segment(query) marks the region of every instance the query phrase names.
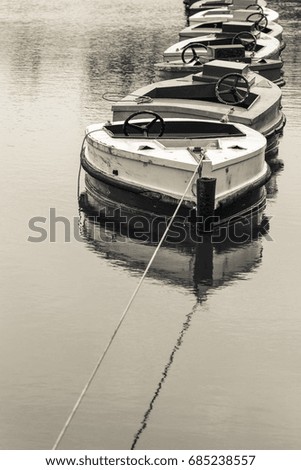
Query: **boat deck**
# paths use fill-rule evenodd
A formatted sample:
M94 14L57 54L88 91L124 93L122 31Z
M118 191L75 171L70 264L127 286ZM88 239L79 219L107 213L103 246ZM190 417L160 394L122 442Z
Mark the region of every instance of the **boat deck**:
M99 149L113 154L117 153L125 158L131 158L138 155L140 160L149 163L192 170L196 166L205 150L206 158L216 166L228 164L230 161L243 159L255 152L260 148L264 148L267 140L256 132L243 126L222 123L187 120L187 132L180 131L183 121L169 120L166 124L166 129L162 137L147 137L140 135L125 136L122 130L123 122L103 125L95 124L87 127L87 133L94 132L86 138L89 144ZM159 129L157 123L151 131L155 134ZM145 124L145 120L136 120L135 123Z
M254 13L258 13L258 10L246 9L231 10L231 7L225 7L221 8L212 9L201 11L190 16L188 21L191 23L200 23L206 21L218 21L221 17L225 21L235 19L247 19L250 15ZM277 22L279 18L279 13L269 8L263 8L264 15L266 15L268 22Z
M199 23L193 23L189 26L180 31L179 36L180 40L189 37L195 37L203 35L207 35L211 33L225 34L225 23L227 23L231 26L237 24L237 31L236 33L249 30L243 24L248 25L248 22L243 22L227 21L220 19L218 22L213 19L208 21ZM261 33L257 35L259 40L262 34L266 34L271 37L272 37L281 41L282 39L283 28L279 23L271 22L263 29ZM235 36L235 33L229 31L229 35ZM250 27L250 32L254 33ZM249 23L250 25L253 23Z
M113 116L114 121L126 119L131 113L147 109L152 110L164 117L194 118L220 120L228 115L231 122L244 124L265 134L281 120L283 116L279 111L281 92L278 86L255 73L250 72L254 81L250 88L251 101L249 106L241 105L230 105L219 102L213 94L214 88L212 83L202 82L202 73L195 75L189 75L183 78L167 80L148 85L138 90L132 95L127 96L112 106ZM145 102L143 98L149 98ZM200 81L195 80L197 76ZM137 98L138 94L142 99ZM216 83L217 79L212 82Z
M182 52L188 45L198 43L204 44L205 46L226 45L232 44L232 38L215 33L213 34L207 34L203 36L192 37L179 41L168 48L164 51L163 56L164 61L181 60L181 56ZM259 38L257 38L257 44L254 53L246 51L245 54L246 56L254 59L271 58L275 59L279 58L280 52L280 42L275 38L263 33L261 33ZM200 58L206 60L207 56L206 51L200 49L199 54Z

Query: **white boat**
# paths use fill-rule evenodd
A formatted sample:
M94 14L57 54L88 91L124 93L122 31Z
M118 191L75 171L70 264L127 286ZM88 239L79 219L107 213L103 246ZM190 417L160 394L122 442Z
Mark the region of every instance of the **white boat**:
M181 286L193 291L199 300L204 300L204 296L210 289L229 284L243 274L250 272L259 266L262 261L262 240L256 227L261 223L254 220L248 229L245 216L242 223L238 221L235 231L221 231L220 238L216 233L205 235L198 241L187 225L185 232L179 229L179 225L173 226L160 250L160 254L154 260L148 273L151 278ZM158 243L165 229L164 220L148 217L144 214L137 216L137 212L124 205L116 204L106 197L94 197L94 192L87 188L81 200L80 212L81 224L81 235L88 245L89 250L94 250L110 264L122 266L135 276L139 271L143 272L154 252L154 244ZM144 232L131 228L130 223L134 224L139 220L144 222ZM260 211L264 210L264 198L257 210L253 205L253 213L257 212L260 218ZM126 220L128 224L118 224L119 217ZM262 226L266 227L266 222L263 217ZM239 233L239 228L243 230L243 234Z
M185 193L182 207L188 212L202 206L202 212L207 211L209 202L202 196L197 197L198 193L197 187L198 181L214 184L211 203L213 209L228 207L251 191L262 186L270 176L269 168L265 160L266 139L259 133L241 124L224 123L211 120L172 118L164 119L156 113L144 110L132 115L127 114L126 120L91 125L86 130L86 144L81 156L81 163L87 175L90 187L96 193L101 192L102 182L131 193L141 194L150 201L154 212L160 200L160 208L175 206ZM195 174L194 178L186 193L185 191L194 173L199 166L199 174Z
M192 0L185 0L183 2L186 6L190 15L194 14L200 11L204 11L205 10L218 8L227 6L236 9L242 9L246 8L251 5L257 4L263 8L266 7L266 0L196 0L198 1Z
M254 35L258 39L264 34L276 39L280 42L280 51L284 49L285 45L283 38L283 28L280 24L272 22L269 24L264 16L257 12L251 12L247 11L246 16L250 20L234 20L224 21L222 20L218 22L212 21L207 21L200 23L194 23L180 31L179 36L180 41L190 38L205 36L212 33L216 33L222 37L233 37L239 33L244 32L248 32Z
M285 83L283 69L283 61L280 59L272 59L267 57L274 55L272 44L277 40L268 40L268 44L263 40L259 41L263 45L256 51L246 51L244 44L232 44L232 40L227 44L221 44L218 38L210 40L206 36L206 46L202 41L202 37L198 39L202 42L186 41L184 41L184 48L181 42L177 44L177 49L181 51L180 59L172 60L166 57L164 62L154 64L155 74L155 81L184 77L190 74L195 74L202 71L204 63L217 59L237 61L249 64L250 70L258 73L279 86L283 86ZM242 34L242 38L249 39L247 34ZM279 44L275 44L275 48L279 48ZM256 46L258 45L256 40Z
M250 127L260 132L267 138L268 144L266 153L268 158L277 151L279 134L285 123L285 117L281 110L281 92L278 86L250 70L248 65L242 63L218 60L214 60L203 65L203 71L197 74L187 76L182 78L163 81L150 84L135 91L116 103L112 107L114 121L126 119L129 114L144 109L158 113L165 118L170 117L202 119L213 119L217 121L229 121L233 123L240 123Z
M258 59L256 60L269 59L278 60L281 54L280 47L280 42L276 39L262 33L257 37L253 34L249 32L242 32L230 35L225 35L217 33L210 34L193 38L189 38L178 42L172 45L165 50L163 54L163 59L165 62L169 62L182 59L183 52L189 45L197 43L204 45L199 52L199 57L201 62L205 62L208 56L207 49L206 51L207 46L214 46L221 45L228 46L238 44L244 45L245 50L245 57L249 59ZM188 51L185 56L189 57ZM191 58L193 55L191 51Z
M230 7L225 7L201 11L189 17L189 24L191 25L196 23L198 24L210 21L210 22L231 21L247 21L247 18L256 13L258 16L252 16L251 19L257 18L258 19L262 19L259 15L263 14L267 19L268 23L274 22L278 22L279 16L278 12L269 8L263 8L259 7L259 9L255 6L251 4L249 8L243 9L234 9Z

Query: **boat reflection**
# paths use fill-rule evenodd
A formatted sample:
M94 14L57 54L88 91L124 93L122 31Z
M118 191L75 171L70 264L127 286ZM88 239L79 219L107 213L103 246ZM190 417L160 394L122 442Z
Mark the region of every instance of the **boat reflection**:
M266 187L267 194L266 196L267 200L272 200L276 199L278 191L278 186L277 179L278 177L284 169L284 162L280 159L274 160L269 164L272 170L272 174L270 180L266 183L265 187Z
M254 214L250 213L250 219L236 220L236 224L226 225L226 230L219 230L209 234L202 234L196 237L196 233L191 230L192 225L182 226L182 239L177 242L167 236L148 272L148 276L163 283L168 283L186 288L194 294L196 299L193 308L188 312L183 313L183 322L169 356L161 373L160 378L150 397L145 411L131 441L131 450L135 449L150 420L151 415L177 354L180 350L186 334L201 303L205 301L209 292L242 278L259 266L262 260L262 237L269 232L267 220L262 214L265 206L265 188L260 191L261 210L261 224L251 225ZM84 192L80 199L80 217L81 235L86 240L88 247L101 256L106 257L109 262L129 270L136 275L144 272L166 227L166 221L157 219L135 214L130 209L126 211L124 206L117 206L103 202L101 207L99 199L92 204L91 194ZM171 226L171 232L179 228ZM95 213L98 206L99 212Z
M232 225L227 224L208 234L198 234L194 225L182 223L177 219L172 225L147 275L164 283L170 283L187 288L193 292L199 302L203 300L209 290L224 285L248 272L252 271L262 260L262 237L267 235L269 229L267 220L263 215L266 194L265 188L261 188L257 205L252 205L247 218L245 210L243 218L236 217ZM140 212L133 213L129 207L126 211L125 206L110 204L104 199L101 205L99 200L93 205L90 193L83 192L80 199L80 232L89 247L100 255L107 258L110 262L126 268L134 273L143 272L164 232L169 220L162 217L151 217ZM257 225L260 218L261 223Z
M198 232L197 226L179 215L172 225L148 271L147 276L163 284L169 284L189 291L195 299L193 307L183 313L177 336L174 338L170 352L165 361L158 380L147 400L144 411L131 438L130 449L139 448L141 438L148 426L154 409L176 360L177 355L181 349L187 333L193 326L193 322L199 310L210 295L219 289L246 278L248 274L259 268L263 258L263 238L270 239L268 218L265 214L266 200L275 198L277 193L277 175L283 170L283 163L278 157L269 161L272 172L272 176L268 184L240 200L239 206L234 205L224 217L224 223L219 224L211 233ZM95 193L86 174L85 188L79 199L80 221L81 235L86 242L89 249L106 258L107 262L131 272L133 276L142 276L154 252L164 233L171 214L159 217L143 210L145 202L143 195L138 198L132 193L120 192L104 183Z

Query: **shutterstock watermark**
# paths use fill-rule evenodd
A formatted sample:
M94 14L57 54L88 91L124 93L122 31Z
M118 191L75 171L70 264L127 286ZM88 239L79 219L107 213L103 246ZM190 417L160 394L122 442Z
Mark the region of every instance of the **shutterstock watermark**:
M80 216L75 216L71 219L61 215L57 215L55 208L50 208L48 217L42 216L35 216L30 219L28 223L28 226L31 232L27 240L33 243L41 243L47 241L51 243L54 243L58 241L62 241L66 243L69 243L74 240L80 242L84 242L84 240L80 233Z
M109 211L105 208L100 210L99 214L76 216L70 218L57 214L56 208L50 208L48 216L36 216L31 218L28 223L30 234L27 240L32 243L48 242L53 243L60 242L69 243L74 241L85 242L87 238L103 242L114 241L127 243L131 240L143 243L158 243L163 235L171 219L163 216L151 217L125 213L119 208ZM259 234L267 240L272 241L269 231L269 223L271 218L264 217L257 211L250 211L247 216L239 218L235 216L229 217L224 223L219 216L201 217L196 217L194 213L187 217L177 216L171 225L165 239L169 244L178 244L188 241L202 243L205 237L214 243L222 243L227 240L235 244L242 244L257 238Z

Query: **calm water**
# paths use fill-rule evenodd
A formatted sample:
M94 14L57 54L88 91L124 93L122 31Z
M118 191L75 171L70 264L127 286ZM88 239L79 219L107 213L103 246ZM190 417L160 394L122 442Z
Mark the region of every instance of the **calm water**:
M2 0L0 6L0 125L2 177L1 255L0 412L0 448L5 449L47 449L51 448L100 355L104 349L154 248L121 238L112 242L110 236L94 226L85 214L81 214L82 242L71 234L70 242L65 242L63 221L56 223L56 242L50 242L50 208L76 228L78 212L76 186L80 147L86 125L110 118L110 103L101 97L107 91L121 95L153 80L153 63L160 60L163 50L176 41L178 31L185 26L184 9L181 0L143 2L139 0L35 0L17 1ZM129 449L135 440L137 449L301 449L301 382L300 221L301 73L300 28L301 6L300 2L279 2L268 5L279 10L287 44L284 55L287 84L282 93L287 122L279 156L284 162L284 167L269 184L266 214L270 219L269 234L243 245L163 247L99 372L61 444L63 449ZM29 243L29 219L40 216L40 225L47 231L48 239L41 243Z

